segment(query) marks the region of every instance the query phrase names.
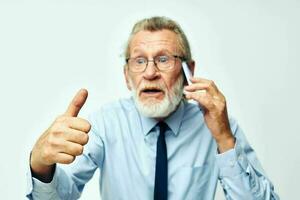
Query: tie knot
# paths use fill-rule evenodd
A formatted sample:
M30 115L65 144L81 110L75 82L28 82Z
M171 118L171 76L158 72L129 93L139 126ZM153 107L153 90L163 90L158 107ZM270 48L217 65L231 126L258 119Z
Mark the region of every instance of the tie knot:
M158 125L160 129L160 133L166 133L164 132L168 129L168 125L163 121L160 121L157 125Z

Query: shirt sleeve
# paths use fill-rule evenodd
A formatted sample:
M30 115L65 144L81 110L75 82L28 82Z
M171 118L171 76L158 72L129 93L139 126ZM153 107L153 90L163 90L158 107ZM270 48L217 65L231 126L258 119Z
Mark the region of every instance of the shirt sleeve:
M242 131L239 127L234 120L231 120L231 128L234 135L236 139L236 143L234 149L229 150L221 154L217 154L216 159L217 165L219 169L219 179L227 200L253 199L254 200L279 200L278 195L274 191L273 185L266 175L258 160L254 151L249 144L245 136Z
M49 183L45 183L31 176L30 168L28 172L28 178L27 176L28 181L27 198L30 199L36 199L51 200L55 199L60 200L59 194L57 191L57 181L58 177L63 176L65 175L60 167L56 167L54 175L52 181Z
M44 183L33 177L29 168L27 172L27 193L26 197L30 199L41 199L45 200L50 199L58 199L71 200L78 199L80 196L85 184L91 179L94 173L97 168L101 168L104 161L104 144L102 139L99 133L99 124L94 122L91 116L89 120L92 126L92 127L89 133L89 139L88 143L84 146L84 150L82 156L77 156L74 162L68 165L57 164L55 170L53 178L50 183Z

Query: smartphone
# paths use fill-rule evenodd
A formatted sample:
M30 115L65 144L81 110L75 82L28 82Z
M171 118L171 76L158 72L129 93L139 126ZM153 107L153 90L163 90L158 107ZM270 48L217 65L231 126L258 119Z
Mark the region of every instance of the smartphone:
M187 64L184 60L182 63L182 65L183 71L188 84L189 85L191 85L192 84L190 80L191 76L192 78L192 73Z
M184 75L189 86L190 85L192 84L192 83L190 79L192 77L192 73L187 64L184 60L182 63L182 67L183 69ZM196 101L194 100L190 100L191 103L197 104L202 112L203 112L202 106Z

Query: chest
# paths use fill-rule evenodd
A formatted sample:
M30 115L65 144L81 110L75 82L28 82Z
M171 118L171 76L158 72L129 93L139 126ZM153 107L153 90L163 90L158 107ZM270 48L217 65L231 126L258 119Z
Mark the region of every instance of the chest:
M209 131L205 126L192 127L182 125L177 136L170 131L166 131L166 140L168 160L168 188L171 199L191 199L195 199L201 195L209 195L213 194L217 184L218 172L215 164L216 144ZM123 135L106 142L105 147L104 175L107 181L112 176L118 176L118 183L114 183L114 187L120 187L120 190L127 190L126 187L137 187L144 193L153 194L155 172L156 152L156 144L159 132L154 129L146 136L138 129L127 132L118 133Z

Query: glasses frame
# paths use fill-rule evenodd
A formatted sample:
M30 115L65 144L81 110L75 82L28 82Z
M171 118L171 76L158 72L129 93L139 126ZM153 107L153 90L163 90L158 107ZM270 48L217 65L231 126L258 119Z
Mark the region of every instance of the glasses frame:
M163 70L161 70L158 66L156 62L156 58L160 56L153 57L155 58L151 59L153 60L145 59L146 60L146 64L143 70L136 72L138 71L134 71L130 70L130 66L128 62L129 62L130 59L135 59L139 57L129 57L125 59L127 60L125 60L127 65L128 65L129 70L134 73L141 73L145 72L146 68L147 69L149 62L153 62L155 67L157 67L155 68L159 71L165 72L163 71L168 71L173 68L176 64L176 60L178 57L181 61L182 62L187 60L183 57L178 55L170 55L172 57L173 57L175 62L174 61L174 66L169 69ZM170 56L168 55L166 55L168 56Z

